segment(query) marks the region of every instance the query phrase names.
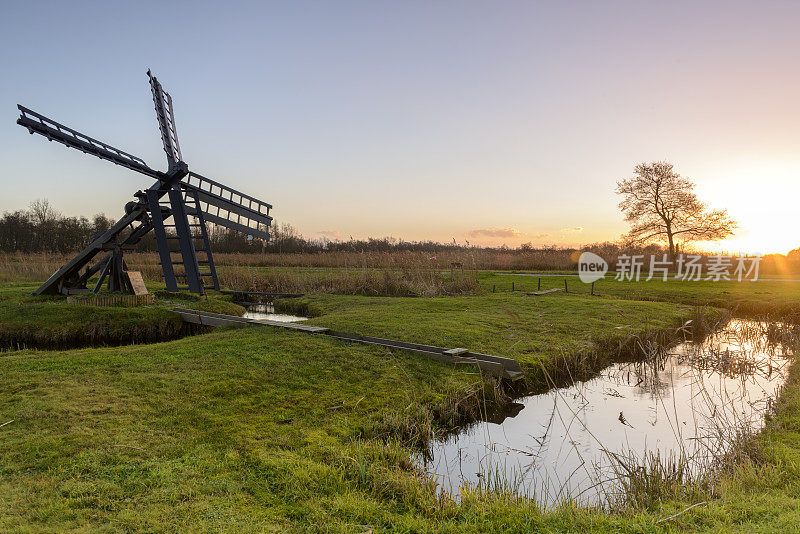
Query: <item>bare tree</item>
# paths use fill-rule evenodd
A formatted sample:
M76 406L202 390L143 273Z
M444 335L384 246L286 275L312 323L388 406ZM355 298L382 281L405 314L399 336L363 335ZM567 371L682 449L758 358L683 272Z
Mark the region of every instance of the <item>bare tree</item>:
M59 218L60 214L53 208L48 199L38 199L30 203L29 208L36 224L43 226L52 221Z
M709 210L705 203L701 202L693 191L695 184L674 171L672 163L664 162L641 163L634 168L634 177L618 181L616 192L624 198L619 204L619 208L625 215L625 220L631 224L631 229L625 237L633 242L640 243L658 242L668 244L670 256L675 256L677 242L685 243L701 240L720 240L732 235L737 225L728 215L726 210Z

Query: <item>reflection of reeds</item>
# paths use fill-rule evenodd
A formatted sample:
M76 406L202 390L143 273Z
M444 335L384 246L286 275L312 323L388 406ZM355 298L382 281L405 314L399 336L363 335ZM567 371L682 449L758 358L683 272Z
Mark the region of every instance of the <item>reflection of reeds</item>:
M686 363L699 370L715 372L727 377L741 376L771 378L775 372L782 372L787 363L785 356L800 335L796 325L773 321L733 321L724 332L713 334L702 344L689 345L688 349L675 354L680 363Z
M683 345L684 350L670 353L677 364L689 365L699 373L693 384L698 390L694 398L700 405L691 404L693 421L703 432L689 440L683 438L679 427L674 428L680 447L667 454L656 451L604 451L610 462L613 475L603 488L602 499L608 508L615 509L648 507L664 499L673 498L692 500L714 497L719 474L751 458L754 436L773 407L774 396L768 396L758 404L748 402L752 412L746 413L729 407L744 399L732 399L728 390L720 392L710 391L702 378L710 373L746 381L759 377L768 381L785 378L788 361L783 357L800 339L794 326L772 321L733 321L724 331L711 334L705 342ZM663 370L668 354L662 351L645 360L632 365L641 383L651 385L646 389L655 394L671 385L658 382L658 371ZM606 476L598 467L598 478Z
M788 357L800 340L796 325L767 320L759 322L733 321L726 330L712 335L703 343L691 342L669 350L646 343L635 344L643 352L637 361L614 366L603 373L604 379L635 387L651 396L656 404L665 409L670 421L691 420L692 428L670 423L676 444L672 449L637 450L601 442L591 431L580 415L589 400L582 396L586 383L575 384L570 390L552 389L553 412L541 438L533 436L529 443L502 445L486 443L487 455L480 460L481 473L475 485L461 490L461 495L475 493L495 495L505 498L534 499L543 507L571 503L613 510L648 508L668 498L699 502L714 498L725 474L745 463L758 462L759 455L754 436L768 418L780 389L774 381L787 377ZM560 480L545 479L537 466L542 447L563 446L573 448L581 463L572 473L559 473ZM676 395L667 365L692 370L691 381L692 400L689 414L679 412L679 407L666 401ZM596 456L586 457L570 435L572 426L595 441ZM559 418L568 435L555 444L549 430L554 418ZM519 465L505 465L514 454ZM578 487L571 484L572 479L578 480ZM568 392L571 403L564 397Z
M775 372L782 369L786 364L785 360L774 358L760 359L753 352L716 348L712 348L707 351L693 351L688 354L680 355L677 360L683 363L688 363L696 369L715 372L727 377L732 377L745 375L750 376L761 376L769 379Z

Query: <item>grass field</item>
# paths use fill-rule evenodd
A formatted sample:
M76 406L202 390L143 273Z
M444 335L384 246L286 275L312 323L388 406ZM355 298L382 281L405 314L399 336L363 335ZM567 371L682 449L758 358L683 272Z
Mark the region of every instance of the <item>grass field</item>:
M768 424L733 467L714 476L714 495L678 491L663 495L651 505L607 513L567 504L544 513L534 503L503 494L467 493L460 504L439 496L431 481L413 468L414 446L470 416L499 394L470 368L432 362L417 355L263 327L222 330L157 344L63 350L18 350L0 354L0 530L11 532L95 531L208 531L427 532L502 531L618 532L685 531L791 532L800 529L800 392L797 367ZM788 315L796 309L800 286L789 282L734 284L652 282L641 286L605 280L597 283L594 297L575 279L569 279L570 292L536 297L509 291L511 283L534 290L532 277L481 273L476 276L483 290L458 296L396 297L317 293L286 304L318 313L310 322L342 330L454 347L459 346L518 359L525 368L530 388L544 387L544 371L595 372L629 342L656 332L673 334L685 321L720 317L722 308L753 313L763 308ZM90 317L134 322L169 316L167 297L151 308L100 309L26 297L32 285L8 282L0 287L0 323L59 324L65 329L80 329ZM710 303L717 307L699 312L693 305ZM693 505L699 505L667 521L662 520ZM553 278L546 282L550 288L564 280Z
M89 306L67 303L63 297L32 297L31 293L38 287L34 283L7 283L0 286L0 350L31 348L56 348L150 343L181 337L189 332L178 316L170 311L175 306L192 307L214 312L241 315L245 309L232 302L232 297L219 294L200 299L189 295L173 295L156 292L155 305L146 307L107 307ZM150 284L152 289L157 289L158 285Z
M595 283L595 295L607 298L669 302L695 306L712 306L729 309L741 315L759 315L771 313L783 316L796 314L800 309L800 277L793 275L780 276L774 275L758 281L699 281L663 280L617 281L608 273L605 278ZM541 289L564 287L564 280L567 280L567 289L574 295L588 295L591 290L590 285L582 283L572 272L564 272L565 276L559 276L552 273L540 277L533 273L499 273L486 271L476 275L484 290L491 291L493 287L499 292L510 292L513 282L515 290L536 291L541 278Z
M322 312L322 316L312 319L309 323L343 331L448 347L467 347L474 351L515 358L525 369L529 381L535 386L546 385L542 371L559 376L564 370L577 375L596 370L611 358L626 355L630 342L655 333L681 334L679 327L690 320L698 320L697 311L690 307L662 303L597 299L585 296L560 295L555 298L533 298L520 293L489 293L478 296L442 297L429 299L411 298L377 298L344 295L313 295L295 302L285 301L290 305L309 306ZM705 319L711 321L720 314L707 309Z

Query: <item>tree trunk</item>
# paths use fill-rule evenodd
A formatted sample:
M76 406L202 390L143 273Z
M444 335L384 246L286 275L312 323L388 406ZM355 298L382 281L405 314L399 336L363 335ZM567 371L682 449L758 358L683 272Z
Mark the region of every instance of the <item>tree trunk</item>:
M670 261L674 261L675 253L675 247L671 225L667 224L666 229L667 234L668 238L669 253L669 257Z

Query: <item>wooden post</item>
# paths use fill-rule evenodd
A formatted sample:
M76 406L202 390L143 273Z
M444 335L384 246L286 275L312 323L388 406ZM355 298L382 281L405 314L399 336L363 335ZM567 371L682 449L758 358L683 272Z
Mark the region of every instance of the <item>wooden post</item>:
M539 291L541 290L541 277L538 278L537 291Z
M512 292L515 291L514 284L513 280L512 283Z
M595 282L592 282L591 285L591 295L594 295L594 286Z
M566 278L564 279L565 293L568 292L567 280Z
M494 284L493 283L492 293L495 293L496 289L496 285Z

